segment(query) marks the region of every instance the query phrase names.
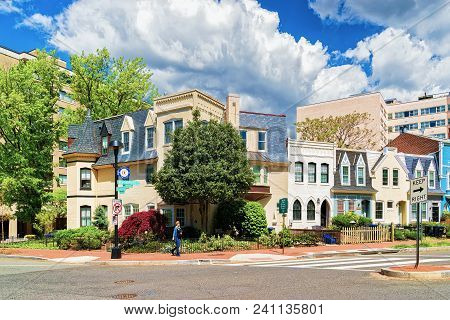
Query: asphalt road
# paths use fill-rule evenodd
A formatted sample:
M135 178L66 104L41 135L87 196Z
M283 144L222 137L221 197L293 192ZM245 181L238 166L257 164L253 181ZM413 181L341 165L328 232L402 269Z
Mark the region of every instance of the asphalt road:
M153 266L101 266L69 265L33 260L9 258L0 258L0 299L114 299L123 294L136 295L136 299L450 299L450 281L393 280L369 271L346 269L341 267L362 264L358 257L343 257L342 261L333 259L332 263L312 262L310 267L280 266L261 267L255 266L189 265ZM442 259L436 264L450 264L443 259L450 257L450 251L435 251L421 255L425 259ZM391 254L382 256L380 261L370 261L371 265L380 264L387 259L409 259L410 255ZM355 259L348 262L344 259Z

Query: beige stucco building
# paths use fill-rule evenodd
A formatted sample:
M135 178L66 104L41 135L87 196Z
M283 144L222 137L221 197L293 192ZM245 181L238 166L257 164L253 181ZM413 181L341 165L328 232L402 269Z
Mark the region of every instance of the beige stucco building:
M301 106L297 107L297 122L301 122L309 118L311 119L330 116L339 116L356 112L369 114L372 120L366 127L373 131L376 144L375 149L380 150L392 140L399 135L401 131L444 139L448 138L448 114L450 102L450 97L448 93L432 95L426 95L419 97L417 101L412 101L403 103L395 99L389 99L385 100L379 91L365 94L355 95L345 98L322 102L309 105Z
M124 211L118 222L120 223L133 213L154 208L160 209L168 219L168 225L172 226L177 219L184 226L192 226L201 230L202 224L198 204L193 203L180 205L164 203L154 188L152 179L153 173L162 167L165 154L171 147L171 133L177 128L186 126L192 118L192 110L199 109L201 119L208 121L212 119L230 122L239 132L246 143L249 159L255 174L255 182L246 196L247 199L261 202L265 209L269 225L280 227L281 218L277 214L277 201L287 194L287 162L285 141L287 136L285 116L264 114L240 111L240 100L238 95L229 95L226 104L198 90L190 90L156 98L151 109L94 121L88 118L82 125L69 127L69 150L64 154L68 167L68 202L67 225L69 229L91 224L95 209L99 206L103 206L107 209L109 221L112 221L112 201L114 197L114 185L113 152L107 146L111 140L120 140L124 145L119 154L119 166L128 166L132 175L128 178L138 184L118 195L124 206ZM213 232L213 216L217 206L211 204L206 224L207 231Z
M61 139L57 147L55 146L53 157L54 172L53 188L59 187L64 188L66 187L67 179L67 172L65 160L62 155L67 149L67 140ZM29 52L16 52L8 48L0 47L0 68L4 69L8 69L16 65L21 61L25 61L35 59L37 55L37 48ZM80 105L70 97L70 87L64 85L59 95L59 99L56 103L59 113L54 116L57 117L67 109L77 108ZM26 234L32 234L31 225L15 220L11 220L8 224L8 237L22 237ZM56 60L57 65L65 72L70 75L71 71L67 69L66 62L57 58Z

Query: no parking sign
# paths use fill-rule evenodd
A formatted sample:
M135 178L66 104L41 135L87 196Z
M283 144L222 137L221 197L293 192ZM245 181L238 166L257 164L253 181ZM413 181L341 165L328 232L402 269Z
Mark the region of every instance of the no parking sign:
M122 212L122 200L116 199L114 199L113 202L112 206L113 214L116 215L120 215Z

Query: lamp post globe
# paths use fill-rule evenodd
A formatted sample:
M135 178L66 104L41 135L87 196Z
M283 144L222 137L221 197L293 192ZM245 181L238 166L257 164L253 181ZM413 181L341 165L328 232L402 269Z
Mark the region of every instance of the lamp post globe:
M109 142L109 147L113 149L114 155L114 187L115 199L118 199L118 189L117 191L118 185L117 178L118 158L119 148L120 150L123 146L123 142L117 140L113 140ZM114 216L114 246L111 250L111 259L120 259L121 257L121 250L119 246L118 227L118 216Z

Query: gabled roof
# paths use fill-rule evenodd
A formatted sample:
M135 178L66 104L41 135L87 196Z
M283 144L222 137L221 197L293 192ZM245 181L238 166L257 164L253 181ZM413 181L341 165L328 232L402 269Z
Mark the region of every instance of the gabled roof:
M397 148L399 153L400 152L409 154L426 155L439 151L439 140L431 138L416 135L408 133L402 133L398 136L387 145L389 147L393 147Z
M372 178L370 177L369 170L367 155L365 151L357 151L353 150L337 149L336 152L336 169L334 175L334 185L332 191L336 193L342 192L363 193L373 193L378 192L372 186ZM350 185L342 185L341 182L341 169L340 171L341 164L346 157L348 158L350 165ZM365 179L366 184L362 186L357 185L356 180L356 169L358 161L360 157L361 157L365 164Z

